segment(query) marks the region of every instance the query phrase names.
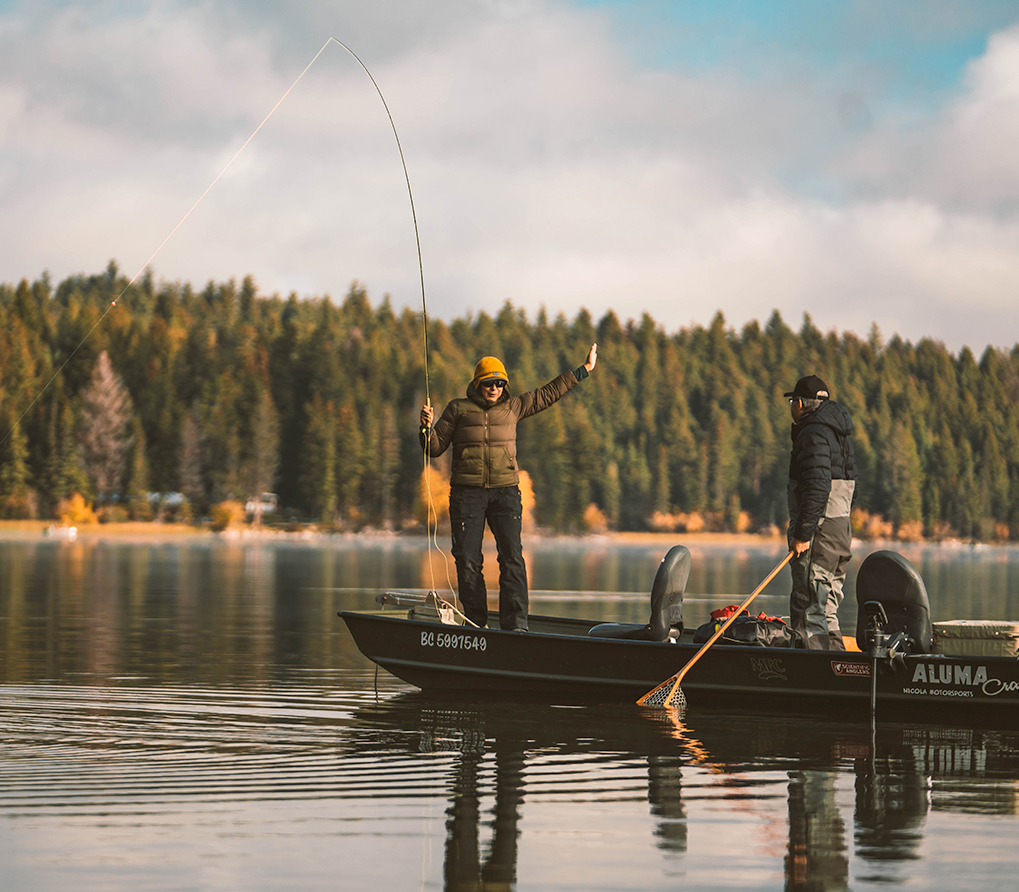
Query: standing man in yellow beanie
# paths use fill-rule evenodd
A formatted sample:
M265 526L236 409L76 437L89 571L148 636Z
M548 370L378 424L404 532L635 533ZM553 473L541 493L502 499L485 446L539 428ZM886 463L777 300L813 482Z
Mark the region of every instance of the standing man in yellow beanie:
M452 444L453 450L449 512L460 599L467 619L482 628L488 621L487 593L483 573L482 541L486 521L496 541L500 571L500 627L505 630L527 631L528 587L521 540L522 507L516 451L516 426L518 421L552 406L594 369L597 359L597 344L592 345L584 365L566 372L540 388L517 397L510 394L508 375L501 360L487 355L478 362L465 398L451 400L433 427L433 408L427 404L421 411L420 443L430 456L439 456Z

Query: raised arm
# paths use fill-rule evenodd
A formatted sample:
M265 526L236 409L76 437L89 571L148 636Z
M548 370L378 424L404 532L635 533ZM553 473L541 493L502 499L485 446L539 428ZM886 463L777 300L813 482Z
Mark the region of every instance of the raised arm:
M519 398L521 407L520 418L525 418L544 410L554 404L570 390L586 378L597 363L597 344L592 344L585 362L573 371L564 373L543 386L531 392L523 394Z

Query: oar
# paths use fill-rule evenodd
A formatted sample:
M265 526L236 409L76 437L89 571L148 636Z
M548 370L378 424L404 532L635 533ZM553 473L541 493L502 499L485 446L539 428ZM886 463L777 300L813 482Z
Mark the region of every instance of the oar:
M758 595L789 561L794 554L791 550L760 584L706 642L694 656L673 676L660 684L637 700L637 705L667 708L673 705L682 708L686 706L686 699L680 687L682 681L688 671Z

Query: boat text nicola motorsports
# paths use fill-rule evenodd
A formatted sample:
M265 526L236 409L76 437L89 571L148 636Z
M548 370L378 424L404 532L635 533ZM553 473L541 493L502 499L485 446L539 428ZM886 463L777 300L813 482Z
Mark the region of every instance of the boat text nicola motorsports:
M978 665L931 663L918 662L914 668L910 687L904 688L903 693L942 696L953 696L972 697L975 690L981 691L983 695L992 697L1005 693L1019 691L1019 681L1008 681L989 675L987 665Z

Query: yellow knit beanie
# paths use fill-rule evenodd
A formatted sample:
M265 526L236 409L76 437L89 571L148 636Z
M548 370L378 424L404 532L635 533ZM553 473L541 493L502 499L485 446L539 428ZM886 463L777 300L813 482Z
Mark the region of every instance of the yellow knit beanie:
M508 376L505 368L502 362L497 358L490 356L485 356L477 363L474 374L473 382L476 387L482 380L489 379L500 379L508 382Z

